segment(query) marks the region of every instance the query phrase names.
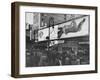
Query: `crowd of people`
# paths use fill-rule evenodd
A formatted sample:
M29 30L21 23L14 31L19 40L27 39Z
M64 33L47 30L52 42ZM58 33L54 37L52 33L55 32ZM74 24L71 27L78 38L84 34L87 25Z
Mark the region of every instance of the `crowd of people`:
M75 51L71 49L70 49L68 50L67 50L61 53L59 51L53 50L41 51L37 50L37 51L30 52L30 55L27 56L27 65L28 67L41 66L54 66L69 65L78 65L85 64L89 64L89 54L88 50L84 49L83 50Z

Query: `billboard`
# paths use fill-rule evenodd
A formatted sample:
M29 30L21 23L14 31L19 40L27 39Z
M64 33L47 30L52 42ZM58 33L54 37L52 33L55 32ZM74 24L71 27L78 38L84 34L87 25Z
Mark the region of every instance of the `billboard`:
M48 27L40 30L38 32L38 41L50 40L59 39L65 38L76 37L89 35L89 16L86 16L81 18L68 21L62 23L57 25Z

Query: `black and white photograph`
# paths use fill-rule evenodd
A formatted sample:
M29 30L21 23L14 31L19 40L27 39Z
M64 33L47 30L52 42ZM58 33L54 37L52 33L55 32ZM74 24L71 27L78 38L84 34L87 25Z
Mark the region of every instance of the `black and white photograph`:
M90 19L90 15L72 14L68 14L50 13L45 13L29 12L25 12L25 18L26 38L26 67L33 67L48 66L52 66L75 65L88 65L90 62L90 51L89 46L90 44L89 39Z

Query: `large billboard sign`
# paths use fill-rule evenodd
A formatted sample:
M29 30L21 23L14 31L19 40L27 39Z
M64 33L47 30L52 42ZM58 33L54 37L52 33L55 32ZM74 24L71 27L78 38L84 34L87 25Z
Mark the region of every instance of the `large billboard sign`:
M45 29L38 30L38 41L50 40L59 39L65 38L76 37L89 35L89 16L85 16L78 19L75 19L61 23L61 24L56 25L44 28Z

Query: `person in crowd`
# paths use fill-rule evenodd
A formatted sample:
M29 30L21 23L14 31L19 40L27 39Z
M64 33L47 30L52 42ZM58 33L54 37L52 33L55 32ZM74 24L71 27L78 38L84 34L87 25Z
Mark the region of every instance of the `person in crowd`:
M66 56L64 65L70 65L71 63L71 61L69 57L67 57Z
M47 60L47 56L46 55L42 55L40 58L39 64L37 65L42 66L48 66Z

